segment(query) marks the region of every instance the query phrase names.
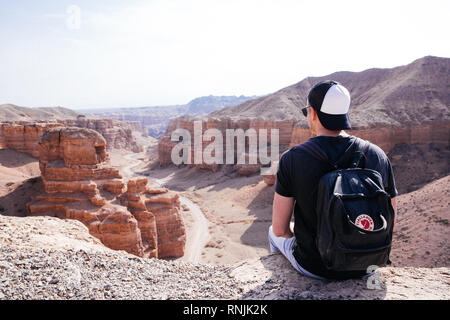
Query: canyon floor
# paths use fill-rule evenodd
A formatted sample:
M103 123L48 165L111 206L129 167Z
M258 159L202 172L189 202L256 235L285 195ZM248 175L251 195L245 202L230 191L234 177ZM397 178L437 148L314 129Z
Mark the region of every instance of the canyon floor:
M150 185L163 186L180 193L181 199L188 199L194 204L199 207L207 222L208 230L202 232L209 232L208 240L203 248L199 262L219 265L232 264L247 259L257 258L268 254L267 239L267 231L271 221L271 204L273 197L273 187L267 186L259 175L248 177L243 177L231 172L227 172L227 168L214 172L203 171L196 168L179 168L171 167L161 168L155 164L154 160L146 156L154 152L140 153L131 156L135 159L140 160L140 164L134 164L131 169L135 175L141 175L148 178ZM200 230L191 210L185 210L186 206L182 205L184 221L186 225L188 242L194 229ZM120 154L110 153L112 162L122 168L127 167L130 161Z

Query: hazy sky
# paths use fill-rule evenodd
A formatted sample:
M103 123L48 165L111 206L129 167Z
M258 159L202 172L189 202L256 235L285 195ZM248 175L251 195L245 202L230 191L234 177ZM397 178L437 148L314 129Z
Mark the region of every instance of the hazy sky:
M0 0L0 103L11 103L23 106L63 106L71 108L98 107L116 107L182 104L196 97L206 95L258 95L270 93L299 81L308 76L319 76L342 70L359 71L374 67L390 67L407 64L426 55L450 57L450 0L402 1L379 1L251 0L166 0L132 1L102 0L71 1L59 0Z

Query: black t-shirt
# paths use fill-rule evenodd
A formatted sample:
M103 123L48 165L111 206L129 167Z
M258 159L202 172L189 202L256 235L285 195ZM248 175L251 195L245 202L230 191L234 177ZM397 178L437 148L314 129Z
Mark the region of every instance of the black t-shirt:
M295 198L294 211L294 234L296 238L293 248L293 254L299 264L305 269L314 274L330 279L343 279L363 276L366 273L356 272L331 272L323 264L315 243L316 225L317 220L315 208L319 178L331 170L326 165L296 146L285 152L280 159L278 166L275 191L282 196ZM396 189L393 173L389 159L381 148L371 143L366 153L366 159L365 168L376 170L381 174L386 192L392 197L396 197L398 193ZM335 162L342 157L345 151L357 138L353 136L339 136L335 137L325 136L310 138L326 153L330 162Z

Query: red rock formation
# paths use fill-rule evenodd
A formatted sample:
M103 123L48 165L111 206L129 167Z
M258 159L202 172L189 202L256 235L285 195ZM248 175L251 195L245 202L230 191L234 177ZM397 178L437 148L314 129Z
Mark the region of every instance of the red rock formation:
M76 120L22 121L0 122L0 149L9 148L21 152L27 153L36 158L39 158L38 144L38 140L41 135L49 129L61 126L70 126L82 128L88 128L93 129L102 134L106 140L108 149L113 148L138 152L144 151L142 147L138 145L132 134L132 130L128 126L134 126L125 122L108 119L87 119L82 117Z
M143 151L142 146L139 146L132 135L132 131L127 123L111 119L90 119L81 117L76 120L59 120L66 126L72 126L82 128L87 128L95 130L101 133L104 137L106 139L108 148L112 148L130 150L134 152L139 152Z
M3 125L0 125L0 150L3 149L4 149L8 148L6 139L4 133Z
M418 125L388 126L373 128L360 128L346 131L347 133L370 141L378 146L388 153L393 149L396 144L427 144L432 143L447 148L450 146L450 121L437 121L430 124ZM294 127L291 140L290 147L294 146L308 140L311 136L309 129L300 127Z
M267 185L271 186L275 184L276 180L276 174L267 174L263 175L263 180Z
M278 161L273 161L275 162L272 162L270 167L266 168L262 168L261 173L263 180L267 185L271 186L275 184L276 180L276 174L278 165Z
M144 137L148 137L148 132L147 130L140 121L119 121L119 122L124 129L129 129L133 131L137 131L141 133Z
M204 162L195 164L194 157L194 121L201 121L202 136L207 129L217 129L222 134L223 140L223 163L225 163L226 157L226 138L228 129L235 130L241 129L245 132L249 129L254 129L257 135L256 143L259 143L259 134L261 129L267 129L266 136L268 147L269 156L272 134L271 129L279 129L279 148L280 152L284 151L289 146L291 139L291 134L295 121L278 121L255 119L233 120L229 118L218 119L216 118L204 118L180 117L170 121L165 134L158 144L158 150L159 162L161 166L172 164L171 154L172 150L178 143L178 141L171 141L171 136L173 131L178 128L185 129L190 133L191 139L191 152L190 159L193 166L214 171L217 171L220 164L208 164ZM240 175L250 175L259 172L260 164L250 162L248 154L245 155L246 160L244 164L239 164L237 160L236 143L236 139L234 145L235 163L235 168ZM203 151L212 142L204 140L201 144ZM249 139L246 139L246 153L248 150Z
M9 148L21 152L27 153L36 158L39 156L39 153L37 141L42 134L47 130L54 127L60 126L62 124L54 123L28 122L23 121L19 122L10 122L0 123L0 149Z
M147 187L147 178L142 178L128 181L127 191L123 202L137 219L141 229L146 231L141 233L144 246L144 251L151 253L157 249L157 256L160 258L181 256L179 254L184 252L185 236L185 232L179 209L180 207L179 197L176 193L169 191L165 188L151 188Z
M118 170L110 167L108 155L106 151L106 140L97 131L72 127L59 127L47 130L38 142L39 150L40 167L45 190L45 194L35 197L27 206L29 215L46 215L79 220L87 226L91 234L97 237L107 246L113 249L122 250L143 257L179 257L184 255L185 235L184 225L180 215L178 195L163 188L156 189L147 187L147 178L130 180L126 186Z

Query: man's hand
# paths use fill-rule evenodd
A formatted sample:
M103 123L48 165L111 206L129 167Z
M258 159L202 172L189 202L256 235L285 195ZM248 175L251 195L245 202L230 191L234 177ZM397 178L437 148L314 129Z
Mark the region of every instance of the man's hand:
M275 236L280 237L289 238L293 236L293 234L290 229L290 220L292 215L294 202L294 197L286 197L282 196L275 192L273 204L273 209L272 224L273 232Z

